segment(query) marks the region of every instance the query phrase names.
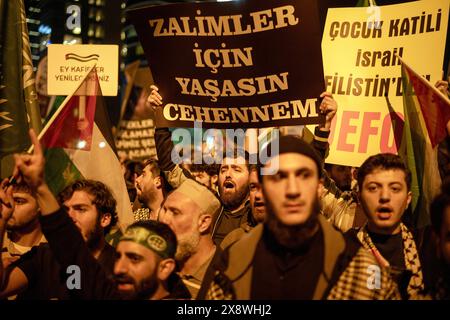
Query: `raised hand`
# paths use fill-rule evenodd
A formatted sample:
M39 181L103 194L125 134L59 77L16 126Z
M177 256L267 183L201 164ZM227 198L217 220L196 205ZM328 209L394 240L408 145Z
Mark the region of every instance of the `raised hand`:
M33 154L15 154L14 157L15 161L15 165L13 175L19 182L23 179L23 180L28 186L34 190L36 190L45 183L44 177L45 161L41 145L33 129L30 129L29 133L33 146Z
M4 226L6 225L8 221L11 217L14 211L14 206L12 186L9 185L9 183L8 179L5 179L1 182L0 187L0 223Z
M321 113L326 115L324 126L322 128L326 130L330 130L331 126L331 123L336 114L337 110L337 102L333 99L332 94L327 92L323 92L320 96L323 99L319 108Z
M448 81L442 80L440 80L436 82L435 87L440 91L447 97L448 97L448 87L449 85Z
M151 92L147 99L147 103L155 112L157 108L163 104L162 101L163 100L161 95L159 93L159 89L157 86L153 85L150 86Z

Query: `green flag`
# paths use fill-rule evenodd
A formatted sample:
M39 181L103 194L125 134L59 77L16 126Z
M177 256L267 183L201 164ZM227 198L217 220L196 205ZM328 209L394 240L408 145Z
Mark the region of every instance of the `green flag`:
M0 0L0 19L1 23L0 32L0 157L16 152L20 152L28 149L30 143L28 135L28 129L31 125L38 133L41 128L41 123L36 91L35 86L35 81L31 57L29 41L23 0L14 1Z
M404 64L402 70L403 103L404 109L404 122L402 142L399 154L405 161L412 174L411 188L412 196L411 206L412 212L412 216L410 220L413 226L418 229L427 226L430 222L429 207L432 200L439 192L441 181L439 174L437 159L437 148L433 148L427 129L426 125L419 101L411 81L411 76L408 72Z

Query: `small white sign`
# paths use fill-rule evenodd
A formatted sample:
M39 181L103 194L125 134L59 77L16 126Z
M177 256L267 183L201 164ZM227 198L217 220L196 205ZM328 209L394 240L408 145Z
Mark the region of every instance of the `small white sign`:
M116 96L118 89L118 68L119 66L118 45L71 45L53 44L48 46L48 95L71 95L80 84L91 68L95 65L103 96Z

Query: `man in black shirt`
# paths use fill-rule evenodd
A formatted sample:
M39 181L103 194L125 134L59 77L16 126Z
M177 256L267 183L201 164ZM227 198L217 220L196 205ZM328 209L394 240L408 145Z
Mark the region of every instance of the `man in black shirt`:
M60 201L81 234L89 249L90 254L99 262L107 274L112 275L115 258L115 251L105 240L104 236L117 221L116 201L107 187L102 182L88 180L74 182L60 193ZM40 244L24 255L7 269L3 275L0 296L5 297L19 293L17 299L37 299L41 300L54 299L66 299L75 298L77 293L76 286L70 287L67 283L67 278L73 274L73 270L61 267L54 255L49 244ZM68 246L67 250L72 249Z
M417 295L424 288L421 264L414 239L407 227L402 222L402 217L411 201L412 195L410 190L411 184L411 173L399 156L392 154L379 154L369 157L362 165L358 171L359 199L368 221L366 225L360 229L348 231L350 235L355 235L367 250L371 252L377 260L380 267L385 268L390 271L392 277L396 280L403 298Z

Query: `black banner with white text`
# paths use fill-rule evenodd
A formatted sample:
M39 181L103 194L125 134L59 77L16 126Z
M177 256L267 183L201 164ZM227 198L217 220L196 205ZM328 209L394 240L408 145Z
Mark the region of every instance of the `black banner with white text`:
M129 17L134 24L150 65L156 83L163 98L164 107L156 113L156 126L181 127L193 127L194 121L201 121L203 127L229 128L262 127L319 123L324 119L319 113L320 94L324 89L322 62L320 45L321 35L316 1L312 0L247 0L216 3L182 3L148 7L128 11Z

